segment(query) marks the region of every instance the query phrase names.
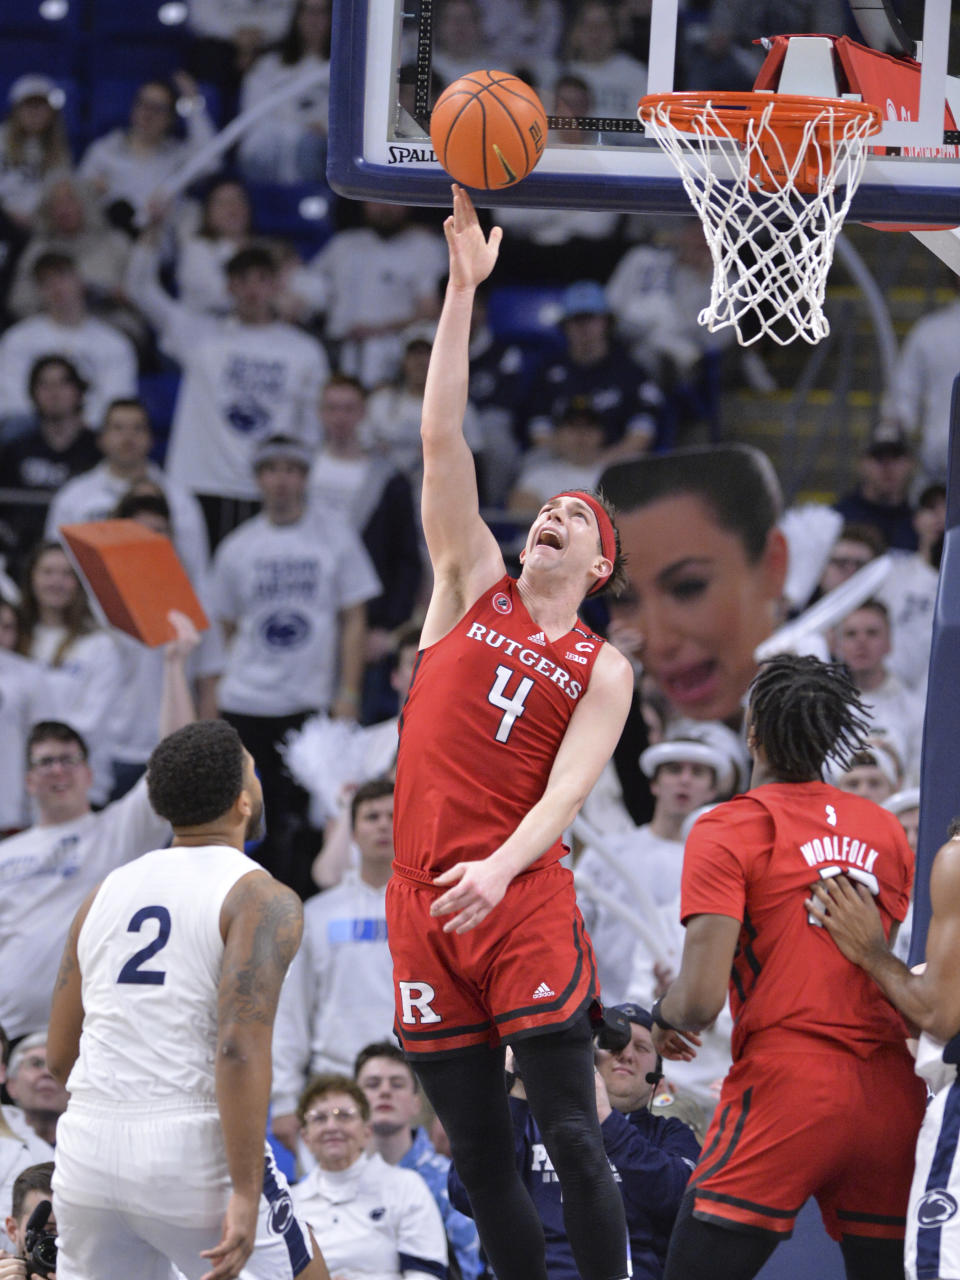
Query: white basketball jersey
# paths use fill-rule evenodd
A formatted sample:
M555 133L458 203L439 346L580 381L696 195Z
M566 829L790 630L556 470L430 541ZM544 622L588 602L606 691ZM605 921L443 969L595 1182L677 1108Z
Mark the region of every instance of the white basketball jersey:
M218 993L224 948L219 927L221 908L230 889L244 875L261 867L236 849L222 846L177 847L150 852L107 876L92 904L78 938L84 1017L79 1056L66 1085L72 1095L133 1102L181 1097L214 1099Z

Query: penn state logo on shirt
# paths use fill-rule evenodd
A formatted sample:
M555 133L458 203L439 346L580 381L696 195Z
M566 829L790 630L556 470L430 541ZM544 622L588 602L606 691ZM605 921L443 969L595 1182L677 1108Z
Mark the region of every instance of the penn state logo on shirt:
M283 1235L288 1228L293 1218L294 1214L292 1199L288 1191L284 1191L270 1205L268 1224L269 1230L274 1234Z
M492 600L492 604L495 610L502 614L509 614L512 610L512 603L509 597L502 593L497 593Z
M266 409L254 400L236 401L229 405L225 415L232 428L242 434L248 435L262 430L269 424L270 416Z
M260 628L262 637L268 647L276 649L291 649L301 647L310 636L310 623L302 614L289 610L280 610L272 613L263 621Z
M928 1191L919 1201L916 1212L918 1224L922 1227L934 1227L942 1225L951 1219L957 1214L958 1206L957 1200L948 1191L939 1188Z
M369 1217L374 1221L378 1221L386 1215L386 1210L385 1206L379 1206L370 1210Z
M55 846L51 856L53 867L64 879L72 876L80 869L81 863L79 856L79 835L72 834L62 838Z

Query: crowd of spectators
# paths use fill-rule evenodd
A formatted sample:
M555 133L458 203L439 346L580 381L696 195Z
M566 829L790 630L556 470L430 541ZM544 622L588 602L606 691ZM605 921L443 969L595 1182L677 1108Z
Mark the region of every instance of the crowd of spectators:
M303 942L282 995L274 1051L273 1133L306 1176L294 1194L331 1263L391 1274L402 1254L435 1276L449 1259L466 1278L483 1272L474 1228L447 1197L447 1162L428 1137L415 1080L389 1042L393 1003L383 901L392 858L393 769L398 724L429 588L419 515L419 414L447 259L438 213L383 203L335 203L316 244L295 243L258 224L256 190L323 181L328 123L330 0L191 0L189 69L138 83L125 121L82 145L68 131L60 92L44 66L29 67L10 87L0 134L0 774L0 1015L6 1100L0 1121L0 1200L13 1246L44 1179L14 1186L22 1172L51 1158L62 1094L43 1062L49 996L68 918L106 869L168 838L138 780L169 719L173 679L186 681L199 714L230 719L259 764L268 833L254 855L308 901ZM556 323L527 342L498 330L496 293L479 296L471 345L471 399L463 422L491 523L512 555L528 518L556 491L593 485L610 462L717 437L719 383L748 375L723 338L695 323L709 290L709 264L695 223L672 233L607 212L498 209L507 236L497 285L550 288ZM816 513L818 540L786 539L809 589L772 602L784 624L884 554L891 561L880 585L807 643L848 666L871 720L868 746L834 782L892 808L915 843L923 708L944 519L947 422L960 311L956 303L922 320L906 341L879 423L860 457L856 487ZM680 966L679 886L685 834L703 808L746 788L750 771L739 714L691 722L640 663L631 733L588 800L575 844L577 880L607 1002L628 1006L635 1033ZM434 69L441 82L492 62L527 73L558 114L630 115L646 81L646 5L624 0L444 0L438 7ZM57 536L63 524L127 517L170 537L212 623L198 643L153 651L104 625ZM679 1193L651 1208L647 1189L665 1161L676 1191L697 1148L692 1134L648 1125L657 1090L619 1102L609 1081L597 1086L610 1157L647 1217L632 1223L635 1274L657 1275ZM714 0L684 71L690 83L751 83L755 69L750 4ZM565 1273L559 1191L522 1098L522 1082L512 1092L518 1157ZM199 154L232 109L252 109L300 77L305 89L258 117L236 146L172 201L163 186ZM670 1095L688 1099L701 1127L729 1059L729 1020L719 1019L697 1064L670 1065ZM810 2L808 30L844 31L841 5ZM633 654L630 631L601 603L589 621ZM368 1198L390 1210L371 1225ZM172 391L158 406L149 391L160 383Z

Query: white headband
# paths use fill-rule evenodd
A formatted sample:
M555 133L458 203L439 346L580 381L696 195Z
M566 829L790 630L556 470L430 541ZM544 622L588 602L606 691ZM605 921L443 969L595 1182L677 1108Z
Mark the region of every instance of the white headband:
M652 779L661 765L668 763L681 763L686 762L703 764L714 770L718 793L725 795L732 790L735 779L735 767L731 760L715 748L702 742L683 739L669 739L647 748L639 758L640 767L646 776Z
M882 802L882 807L895 815L899 815L911 809L920 807L920 792L918 787L904 789L895 793Z
M892 787L899 787L901 780L901 773L893 751L875 740L858 749L856 753L857 761L847 769L842 768L835 759L829 759L825 768L828 781L838 784L851 769L872 764L879 769ZM861 756L873 757L870 761L860 761Z

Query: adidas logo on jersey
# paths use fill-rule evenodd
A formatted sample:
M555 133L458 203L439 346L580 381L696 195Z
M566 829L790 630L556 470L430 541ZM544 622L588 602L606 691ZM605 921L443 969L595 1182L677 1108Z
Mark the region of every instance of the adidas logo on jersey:
M546 642L545 635L543 631L538 632L538 633L528 636L528 642L537 644L545 647Z
M541 983L532 995L533 1000L546 998L554 996L555 992L545 983Z

